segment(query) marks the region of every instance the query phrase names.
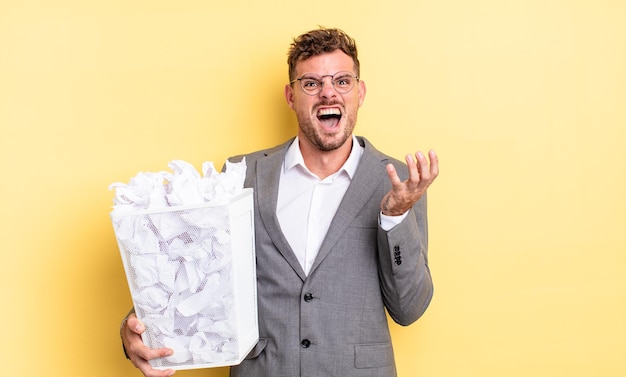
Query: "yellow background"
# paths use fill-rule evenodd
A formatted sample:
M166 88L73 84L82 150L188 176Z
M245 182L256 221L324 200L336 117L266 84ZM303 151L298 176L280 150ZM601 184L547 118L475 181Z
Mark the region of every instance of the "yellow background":
M357 40L368 93L356 132L367 136L377 147L397 157L416 150L437 149L441 160L441 175L430 191L430 262L437 289L431 307L419 322L407 328L391 325L400 376L626 376L626 147L626 2L603 0L543 0L301 1L78 1L8 1L0 3L0 175L1 324L0 367L3 376L138 376L138 372L122 357L117 326L131 303L109 216L113 193L106 189L111 182L127 181L139 171L162 171L172 159L184 159L198 166L207 159L221 166L227 156L274 145L295 133L295 121L282 96L287 75L286 52L292 37L320 25L343 28ZM227 376L226 368L206 371L180 371L180 376Z

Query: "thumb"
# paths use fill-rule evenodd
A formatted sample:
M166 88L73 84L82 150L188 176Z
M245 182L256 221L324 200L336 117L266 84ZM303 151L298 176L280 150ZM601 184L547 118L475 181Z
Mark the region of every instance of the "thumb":
M393 164L390 163L386 165L386 171L392 185L393 186L395 186L401 183L401 181Z
M142 334L145 330L145 325L138 319L134 313L129 316L127 323L128 328L133 332L137 333L138 334Z

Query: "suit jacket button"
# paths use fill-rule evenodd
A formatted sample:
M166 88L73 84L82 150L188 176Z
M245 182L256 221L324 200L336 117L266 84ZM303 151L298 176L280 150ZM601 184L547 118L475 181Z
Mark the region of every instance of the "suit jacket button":
M311 344L310 340L306 339L305 339L301 341L301 346L304 348L309 348Z
M313 295L310 293L306 293L304 296L304 300L305 302L309 302L313 300Z

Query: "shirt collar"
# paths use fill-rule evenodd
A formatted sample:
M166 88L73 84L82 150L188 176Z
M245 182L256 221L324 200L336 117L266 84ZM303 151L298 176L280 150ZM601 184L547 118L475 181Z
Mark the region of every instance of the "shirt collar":
M352 180L354 176L364 149L360 144L354 135L352 135L352 148L349 157L336 174L344 170ZM296 135L296 137L288 149L284 161L284 171L286 172L299 165L308 171L304 163L303 157L299 145L299 139Z

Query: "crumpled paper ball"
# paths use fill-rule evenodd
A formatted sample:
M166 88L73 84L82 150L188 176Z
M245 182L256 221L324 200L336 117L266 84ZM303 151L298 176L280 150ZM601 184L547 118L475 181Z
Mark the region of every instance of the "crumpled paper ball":
M181 160L173 160L168 165L173 172L162 171L158 172L140 172L127 183L116 182L109 186L109 190L115 190L113 213L150 209L156 209L174 206L189 205L228 200L242 191L246 172L245 157L241 162L233 163L226 161L226 168L224 172L218 172L215 168L213 162L205 161L202 165L202 176L191 163Z

